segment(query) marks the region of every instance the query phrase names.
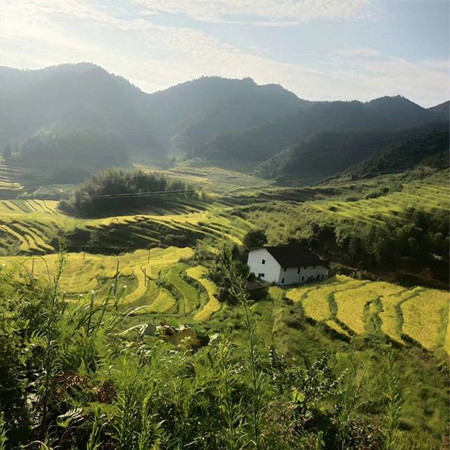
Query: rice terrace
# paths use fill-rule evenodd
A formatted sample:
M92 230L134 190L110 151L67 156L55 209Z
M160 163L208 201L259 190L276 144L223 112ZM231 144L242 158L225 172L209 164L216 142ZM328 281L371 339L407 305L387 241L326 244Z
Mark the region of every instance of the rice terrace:
M5 8L3 65L29 64L30 70L0 66L0 450L450 450L450 207L448 51L448 2L301 1L187 2L123 1L119 3L70 1L62 7L26 0ZM59 54L65 60L101 60L109 70L92 63L58 64Z

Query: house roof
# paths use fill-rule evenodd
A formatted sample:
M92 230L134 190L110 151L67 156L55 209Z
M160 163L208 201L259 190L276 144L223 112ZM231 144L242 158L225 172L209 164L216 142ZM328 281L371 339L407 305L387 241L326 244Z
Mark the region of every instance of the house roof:
M299 246L279 246L275 247L264 247L275 259L283 268L292 267L309 266L316 265L321 265L326 266L326 264L319 256L314 253L307 250Z

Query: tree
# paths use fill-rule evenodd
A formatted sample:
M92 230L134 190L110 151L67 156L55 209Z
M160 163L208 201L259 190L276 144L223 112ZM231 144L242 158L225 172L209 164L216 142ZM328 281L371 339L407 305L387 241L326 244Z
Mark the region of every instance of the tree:
M250 250L254 249L259 248L267 244L267 237L264 231L262 230L252 230L247 233L244 238L243 242L246 247Z

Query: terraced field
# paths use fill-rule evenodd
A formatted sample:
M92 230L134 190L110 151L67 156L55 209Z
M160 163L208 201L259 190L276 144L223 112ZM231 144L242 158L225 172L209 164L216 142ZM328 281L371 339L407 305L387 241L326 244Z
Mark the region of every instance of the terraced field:
M390 216L393 214L397 214L409 207L416 207L431 211L441 209L450 210L450 186L447 184L435 184L415 183L413 184L405 184L401 191L376 198L351 202L347 201L328 201L311 203L311 207L315 210L320 212L334 215L346 219L356 220L367 223L376 223L380 220L382 216Z
M187 275L199 283L203 287L207 294L208 300L196 314L195 313L194 320L197 321L205 321L209 319L211 315L220 310L221 305L216 296L217 292L217 288L214 283L210 280L206 278L207 272L208 272L206 268L202 266L198 266L190 268L186 271Z
M0 264L21 264L36 277L50 277L55 268L57 237L65 236L70 247L61 285L71 300L94 289L100 298L114 284L116 291L125 292L124 303L128 306L141 306L140 314L181 317L188 321L207 321L225 312L217 298L217 287L207 278L207 268L200 265L192 267L188 260L193 256L195 243L201 239L203 250L215 254L224 242L241 244L245 233L254 226L234 213L228 204L251 202L251 198L277 199L277 194L292 195L292 202L279 202L283 208L298 208L298 203L306 201L313 212L354 220L377 223L381 216L397 214L409 206L420 206L430 210L449 209L450 187L443 184L427 184L423 182L404 185L402 191L376 198L356 201L316 200L321 189L305 188L290 193L268 182L251 176L213 168L178 165L165 175L183 178L214 193L218 202L208 204L187 200L169 202L164 208L156 206L146 213L98 219L76 219L59 212L56 201L36 200L0 200L0 254L17 256L0 257ZM338 276L323 283L285 290L277 288L270 288L270 296L279 299L285 297L300 306L308 320L321 324L334 333L350 340L352 336L371 334L382 336L400 345L418 345L430 351L443 349L450 355L449 308L449 294L426 288L407 289L391 284L358 280ZM3 178L0 165L0 196L3 182L14 183ZM272 215L266 224L269 231L273 224ZM286 219L281 215L276 219L282 222ZM255 214L267 215L266 210ZM323 188L326 196L329 186ZM23 188L17 183L18 192Z
M41 185L47 183L48 174L44 171L15 166L13 165L8 165L1 161L0 162L0 199L16 198L20 194L25 191L31 192L36 189Z
M179 261L190 259L194 253L191 248L170 247L165 249L138 250L134 252L117 256L110 256L68 252L61 281L61 287L66 293L67 299L77 299L80 295L86 295L92 290L96 292L96 297L100 299L112 285L117 293L122 292L126 293L122 302L125 306L144 306L140 309L139 314L148 313L167 314L189 318L195 321L206 321L221 308L216 296L217 288L213 282L207 278L207 269L202 266L192 267ZM19 266L35 277L50 280L55 272L58 256L54 254L43 256L30 256L0 257L0 267Z
M21 180L23 176L22 172L12 169L4 164L0 163L0 198L6 198L15 197L23 191L23 185L21 184Z
M218 195L252 195L263 190L270 190L273 188L278 189L273 186L273 181L260 178L240 172L203 165L200 167L196 167L187 163L180 163L176 166L165 170L161 170L155 167L139 164L135 164L136 168L146 171L159 172L166 176L176 178L181 178L189 183L206 189L211 193Z
M450 355L449 343L450 339L449 316L450 294L444 291L425 288L408 289L391 283L364 281L338 275L327 281L319 284L285 290L285 296L292 301L300 304L306 317L315 322L323 324L334 331L347 337L351 335L372 334L384 335L391 340L403 345L416 344L430 351L443 349Z
M142 214L111 217L100 219L77 219L66 215L57 210L57 201L35 200L0 200L0 247L6 254L46 254L54 252L57 245L57 236L67 236L69 250L76 251L85 250L112 253L157 245L162 242L168 246L175 241L179 245L193 244L197 238L207 238L215 243L229 241L240 244L245 233L251 228L251 224L240 218L230 214L230 208L219 206L210 206L196 202L179 202L171 208L159 211L159 214ZM96 239L90 238L93 233Z
M54 246L50 243L59 234L73 230L81 221L66 216L60 213L57 208L57 202L48 200L4 200L0 202L0 250L2 249L8 253L31 254L45 254L55 252Z

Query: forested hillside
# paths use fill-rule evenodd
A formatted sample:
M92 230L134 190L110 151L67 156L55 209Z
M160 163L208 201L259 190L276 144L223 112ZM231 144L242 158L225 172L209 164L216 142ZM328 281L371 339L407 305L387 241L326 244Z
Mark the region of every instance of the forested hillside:
M317 133L302 141L298 144L272 157L258 166L257 172L261 175L286 181L305 178L304 184L311 183L310 177L325 177L334 175L354 165L361 163L358 167L349 171L350 174L369 175L381 172L393 172L410 168L432 156L441 153L448 155L448 122L444 122L425 126L397 130L387 129L374 129L363 131L330 131ZM444 155L444 161L442 165L446 164Z
M4 107L0 113L1 130L0 135L0 144L11 143L13 147L40 132L55 133L77 130L92 129L114 134L122 139L125 150L130 153L139 153L158 159L165 159L168 153L188 151L194 146L204 142L219 134L253 126L293 112L303 103L293 94L278 86L258 86L251 79L231 80L212 77L191 81L151 95L143 92L122 78L108 73L100 67L91 64L60 65L37 71L23 71L6 68L0 68L0 98Z
M296 144L300 141L322 132L346 132L347 134L362 131L378 132L378 136L389 135L399 129L416 126L448 119L448 112L443 107L432 111L422 108L401 96L380 98L366 103L356 101L348 102L314 102L304 103L295 114L263 124L252 129L239 131L233 134L221 135L205 145L194 150L193 154L214 161L233 159L241 159L253 161L263 161L283 150Z
M449 132L448 123L444 123L439 127L433 127L432 132L419 134L415 137L408 138L398 144L390 146L389 150L383 152L379 152L369 159L349 170L345 173L351 176L365 177L382 172L400 172L414 167L421 164L426 165L431 167L444 168L449 165Z

